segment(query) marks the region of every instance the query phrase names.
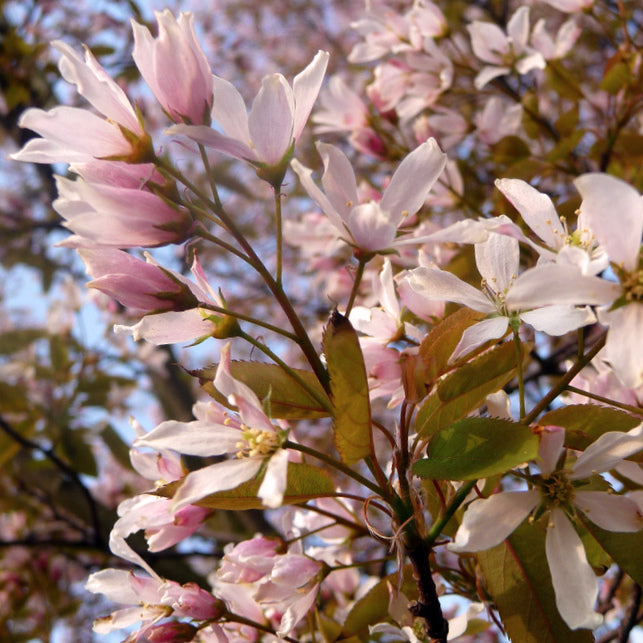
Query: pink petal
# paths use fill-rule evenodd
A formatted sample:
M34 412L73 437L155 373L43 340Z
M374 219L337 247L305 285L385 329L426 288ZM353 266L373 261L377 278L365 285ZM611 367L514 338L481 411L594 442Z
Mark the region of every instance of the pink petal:
M163 132L169 136L179 135L188 137L195 142L217 150L240 160L253 161L257 161L258 157L252 148L245 142L223 135L209 127L202 125L172 125Z
M253 145L260 160L271 166L279 165L293 141L294 100L291 88L281 74L273 74L263 79L261 87L254 101L248 117L248 125Z
M355 174L350 161L340 149L332 145L318 142L317 148L324 165L324 171L322 182L325 194L335 210L346 220L352 208L359 204Z
M318 51L313 60L304 70L295 76L293 83L294 106L293 139L298 139L304 127L319 93L329 59L329 53L322 51Z
M248 118L246 106L242 96L230 82L214 75L213 82L214 98L211 113L212 117L221 127L225 135L240 142L249 143L251 139L248 127Z
M422 144L404 158L396 170L384 192L380 205L383 210L390 213L392 220L397 227L405 218L416 213L423 204L430 190L446 165L446 155L440 149L435 139L431 138Z
M130 333L135 341L142 339L156 345L179 343L200 339L211 335L214 329L212 322L205 319L198 308L181 311L171 311L155 314L146 315L142 320L133 326L115 325L114 330L117 334L122 333Z

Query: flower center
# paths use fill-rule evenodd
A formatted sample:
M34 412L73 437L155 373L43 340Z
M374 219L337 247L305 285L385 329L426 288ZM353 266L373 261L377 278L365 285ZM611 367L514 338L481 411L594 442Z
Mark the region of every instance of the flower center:
M554 473L547 478L542 479L541 484L541 488L546 504L550 506L558 506L571 504L575 495L573 486L564 473L559 471Z
M629 273L624 273L621 278L621 284L626 302L643 302L643 269L638 269L640 270Z
M250 428L245 425L241 425L242 431L241 435L242 440L238 441L235 446L237 450L236 457L239 458L261 456L266 456L271 454L279 448L279 437L276 432L254 428Z

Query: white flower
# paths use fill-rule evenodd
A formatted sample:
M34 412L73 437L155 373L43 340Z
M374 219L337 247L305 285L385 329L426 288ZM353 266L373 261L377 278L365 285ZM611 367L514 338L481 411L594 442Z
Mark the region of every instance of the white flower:
M258 475L265 467L265 473L257 494L265 506L275 508L282 504L286 483L288 452L280 447L284 437L264 413L261 403L253 392L244 384L233 378L230 372L230 345L226 344L221 350L221 358L213 384L239 411L240 421L232 417L223 409L213 403L197 403L193 409L197 420L190 422L166 421L134 442L135 447L147 446L160 450L170 449L184 454L206 456L231 456L224 460L189 473L174 494L173 501L174 512L211 494L234 488Z
M465 512L462 523L449 549L456 552L472 552L485 550L501 543L541 504L549 510L546 540L546 554L552 578L558 610L570 628L596 628L603 620L593 609L598 593L598 585L593 571L587 560L582 543L572 524L570 516L578 510L603 529L622 532L635 532L643 527L643 517L636 503L629 498L602 491L584 491L572 483L615 468L623 459L643 449L643 423L629 432L606 432L583 452L570 469L556 470L556 464L563 449L564 430L557 427L548 427L541 436L540 455L540 474L532 479L537 487L524 491L506 491L471 503Z
M630 388L636 388L643 384L643 278L641 247L641 239L643 232L643 197L632 186L617 178L601 173L590 173L577 178L574 182L583 199L580 210L585 222L606 252L620 282L620 286L610 309L599 311L599 321L609 327L605 350L607 358L623 383Z
M595 321L594 315L587 307L577 308L581 304L595 305L610 301L615 291L615 285L596 277L583 275L577 266L550 263L537 266L518 275L519 263L519 248L517 239L491 232L487 241L475 244L476 263L483 280L482 291L478 290L448 272L435 268L421 267L409 272L409 284L418 294L429 300L444 300L462 304L488 315L486 319L465 330L451 358L454 361L491 339L499 339L505 334L510 323L514 325L524 322L547 334L558 336Z

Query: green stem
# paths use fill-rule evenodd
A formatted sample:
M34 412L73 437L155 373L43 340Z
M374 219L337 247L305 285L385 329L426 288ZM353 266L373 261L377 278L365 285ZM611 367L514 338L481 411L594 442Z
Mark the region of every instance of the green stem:
M425 540L428 545L432 546L440 535L446 525L452 517L473 488L476 484L478 480L471 480L463 483L456 493L452 501L446 510L433 524Z
M222 205L218 194L218 190L213 178L210 163L203 145L199 144L199 149L201 157L211 189L215 203L218 209L222 209Z
M297 342L299 346L321 384L328 393L330 393L330 383L329 376L303 324L289 299L280 284L276 282L241 231L237 228L233 220L227 213L220 203L214 202L186 177L163 159L158 159L159 167L173 177L182 183L190 190L219 217L227 230L235 239L246 254L249 262L262 278L282 309L288 319L295 334L298 338Z
M514 337L514 342L516 347L517 359L517 372L519 393L520 413L520 420L526 415L525 400L523 364L523 350L521 341L519 336L518 329L513 329Z
M355 277L352 289L350 295L348 303L346 308L345 315L347 317L349 316L355 301L364 272L365 266L368 260L361 257L358 260L358 265L356 270Z
M282 218L281 195L280 190L275 188L274 194L275 206L276 236L276 282L280 287L282 283L283 246L282 233Z
M294 380L326 411L332 415L332 409L328 399L325 400L320 397L297 372L288 365L263 343L241 330L237 335L255 347L266 355L279 366Z
M569 371L562 376L556 384L526 416L520 420L523 424L529 424L534 421L543 410L564 391L567 386L580 371L591 362L591 361L605 345L607 332L604 332L587 354L580 359L571 367Z
M385 498L387 494L379 486L365 478L342 463L323 453L301 444L296 443L286 440L282 446L294 450L304 453L313 457L338 470L367 488L380 497Z
M230 309L204 302L199 302L199 307L208 310L224 315L236 318L236 319L256 325L271 331L292 341L296 342L297 338L294 334L284 329L242 313Z

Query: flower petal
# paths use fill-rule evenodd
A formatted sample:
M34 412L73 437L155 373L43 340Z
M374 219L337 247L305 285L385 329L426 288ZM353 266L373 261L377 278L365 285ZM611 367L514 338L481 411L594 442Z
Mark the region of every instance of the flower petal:
M598 594L598 584L594 572L589 564L580 538L562 510L555 507L551 513L546 538L546 554L554 588L557 608L563 619L571 629L585 628L594 629L602 623L602 617L593 610Z
M591 521L603 529L616 532L636 532L643 528L643 517L637 503L633 500L627 497L599 491L576 491L574 503Z
M383 211L389 212L396 227L408 216L416 213L424 202L431 188L446 165L446 155L440 149L435 139L431 138L422 144L404 158L393 175L389 184L384 191L380 205Z
M407 281L413 290L426 299L432 301L450 301L462 304L481 312L489 313L497 311L495 305L481 292L449 272L433 268L421 267L410 271Z
M173 509L176 511L188 505L196 502L211 494L221 491L232 489L253 478L258 472L264 460L263 456L253 458L236 458L213 464L188 474L176 492L173 498Z
M329 53L324 51L318 51L311 63L294 78L293 83L294 109L293 136L295 140L299 137L304 127L319 93L329 59Z
M468 506L454 540L448 547L451 551L460 552L469 552L480 551L493 547L501 542L514 531L536 506L540 498L539 492L535 490L528 491L509 491L493 495L488 498L474 501Z
M449 360L449 363L454 363L462 357L489 340L501 338L505 333L508 327L508 317L498 316L484 320L468 328L464 331Z
M286 488L287 480L288 450L280 449L269 458L264 477L257 494L265 506L271 508L276 508L281 506Z
M559 305L546 306L535 310L522 313L519 316L522 321L532 326L537 330L553 336L560 336L579 328L594 323L596 320L595 316L590 307L575 307L567 305L557 304Z

